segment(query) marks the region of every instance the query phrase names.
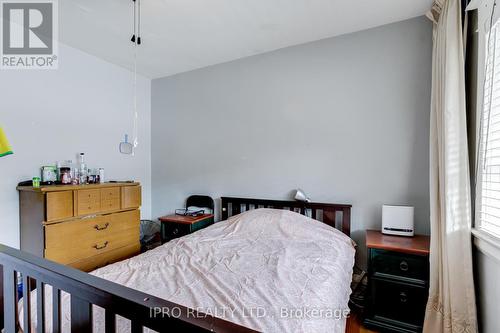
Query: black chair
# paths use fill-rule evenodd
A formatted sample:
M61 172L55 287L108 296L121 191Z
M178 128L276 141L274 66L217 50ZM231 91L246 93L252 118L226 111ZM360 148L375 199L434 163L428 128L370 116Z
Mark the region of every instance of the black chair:
M210 196L198 195L192 195L187 198L186 203L186 209L190 209L188 208L193 207L206 208L211 209L211 214L214 214L214 205L215 207L214 201Z

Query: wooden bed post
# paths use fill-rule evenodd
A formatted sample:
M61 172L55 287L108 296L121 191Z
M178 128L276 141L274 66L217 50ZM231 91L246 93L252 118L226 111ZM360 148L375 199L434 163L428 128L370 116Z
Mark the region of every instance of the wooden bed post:
M343 207L342 220L342 230L346 235L350 236L350 229L351 211L350 207L345 207L344 209Z
M92 331L92 318L91 314L92 312L92 308L90 303L78 297L71 295L71 332L83 333Z
M221 220L223 221L228 219L228 208L229 210L228 200L224 197L222 197L221 200Z
M336 228L336 220L337 220L336 216L336 212L335 210L327 209L323 209L323 220L322 222L331 226L334 228Z
M17 310L17 303L16 299L17 289L17 285L15 277L15 271L10 267L2 266L2 285L3 317L3 325L5 333L12 333L16 332Z

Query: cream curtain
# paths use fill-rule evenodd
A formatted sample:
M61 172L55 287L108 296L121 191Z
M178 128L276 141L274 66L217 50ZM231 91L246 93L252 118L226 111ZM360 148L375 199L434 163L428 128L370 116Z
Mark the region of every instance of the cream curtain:
M430 140L430 190L431 234L430 273L430 288L424 326L424 333L457 332L477 332L477 325L472 266L470 185L467 140L466 122L464 58L460 0L436 0L428 16L433 22L433 50Z

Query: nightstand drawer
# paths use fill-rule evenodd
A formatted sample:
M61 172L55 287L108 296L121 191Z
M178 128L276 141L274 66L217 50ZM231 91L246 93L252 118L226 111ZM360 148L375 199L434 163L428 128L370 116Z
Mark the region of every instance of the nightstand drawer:
M428 294L427 289L423 287L402 283L388 281L381 279L372 279L371 293L373 317L378 320L398 321L396 322L404 323L420 327L423 321Z
M191 225L191 232L195 232L196 231L204 228L214 223L213 218L208 218L198 222Z
M176 215L172 215L160 217L161 227L162 243L172 240L172 239L182 237L204 228L214 223L214 218L213 214L204 214L202 215L194 216Z
M167 241L184 236L189 234L191 229L189 224L171 223L167 223L165 226L165 231L164 236Z
M419 280L423 283L428 280L429 270L428 256L423 256L376 249L370 249L370 256L372 272L372 276L380 276L389 275L395 278L401 277L411 279Z

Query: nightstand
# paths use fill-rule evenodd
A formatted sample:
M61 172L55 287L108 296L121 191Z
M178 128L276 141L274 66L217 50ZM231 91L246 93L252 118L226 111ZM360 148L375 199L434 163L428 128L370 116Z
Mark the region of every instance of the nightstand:
M368 274L369 280L368 285L367 304L364 323L367 327L387 332L421 332L423 323L428 296L429 280L429 250L430 238L426 236L420 236L408 237L385 235L379 231L369 230L366 233L366 242L368 250Z
M181 237L206 227L214 223L214 214L202 214L204 215L196 216L170 215L159 218L161 225L161 233L162 243L167 242L175 238Z

